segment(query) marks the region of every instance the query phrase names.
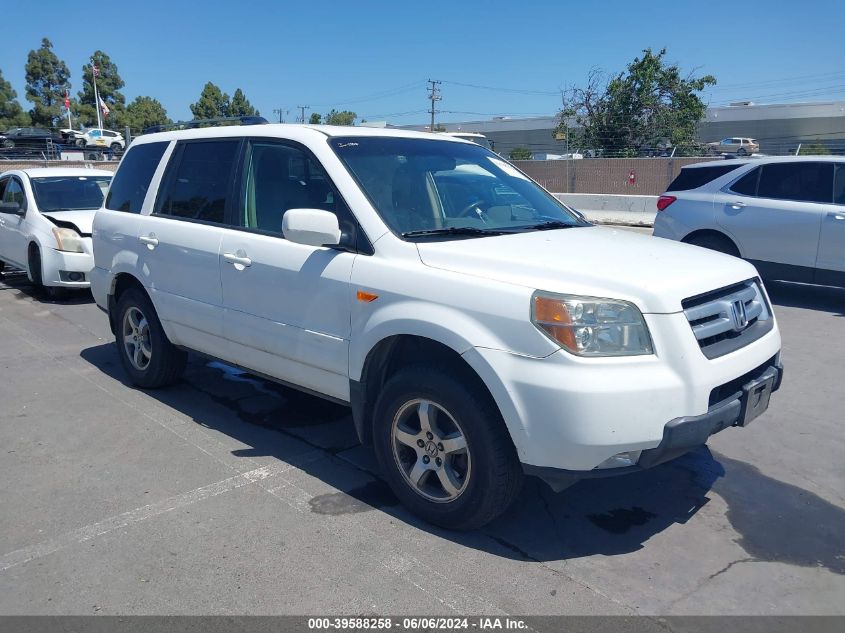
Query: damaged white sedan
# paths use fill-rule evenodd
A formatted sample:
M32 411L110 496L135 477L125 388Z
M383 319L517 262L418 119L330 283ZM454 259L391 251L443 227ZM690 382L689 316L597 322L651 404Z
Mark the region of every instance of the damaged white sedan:
M108 171L77 168L34 168L4 172L0 176L0 272L9 267L19 268L25 271L32 282L49 296L54 296L64 288L89 288L89 274L94 264L91 237L91 228L95 212L102 205L113 174Z

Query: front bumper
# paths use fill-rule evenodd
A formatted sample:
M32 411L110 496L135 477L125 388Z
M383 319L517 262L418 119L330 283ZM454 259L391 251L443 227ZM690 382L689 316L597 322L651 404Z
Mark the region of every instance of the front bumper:
M615 476L644 470L668 462L706 443L709 437L729 427L742 425L746 408L753 405L749 404L749 396L752 386L771 379L771 394L779 389L783 378L783 366L778 360L773 363L763 366L742 377L746 382L735 392L725 399L711 406L704 415L678 417L670 421L663 427L663 438L657 447L642 451L636 464L631 466L618 468L606 468L578 471L522 464L525 474L543 479L554 491L560 491L582 479Z
M48 286L85 289L90 286L90 272L94 264L94 259L90 249L90 245L85 245L89 252L76 253L60 251L51 248L42 250L42 276L44 285Z

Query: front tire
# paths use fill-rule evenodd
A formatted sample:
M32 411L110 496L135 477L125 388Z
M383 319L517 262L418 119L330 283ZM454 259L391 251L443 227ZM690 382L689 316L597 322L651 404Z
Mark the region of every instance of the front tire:
M116 333L115 335L120 359L132 383L141 388L156 388L173 384L181 378L187 362L187 354L170 343L161 325L151 301L146 293L137 288L130 288L121 295L117 303Z
M376 403L374 417L374 448L386 481L405 506L428 522L451 529L468 530L485 525L507 509L522 486L522 470L507 429L497 408L483 388L459 375L451 375L430 366L412 366L401 370L386 383Z
M38 293L51 300L57 300L65 297L65 292L63 288L54 287L44 285L43 278L42 260L40 250L37 245L33 244L29 248L28 259L29 276Z

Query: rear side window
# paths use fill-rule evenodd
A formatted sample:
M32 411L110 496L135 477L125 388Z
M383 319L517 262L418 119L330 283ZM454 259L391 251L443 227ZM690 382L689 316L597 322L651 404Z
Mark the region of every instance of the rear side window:
M153 175L169 142L158 142L137 145L130 148L122 160L110 187L105 204L106 209L139 214Z
M685 191L695 189L704 185L740 167L742 165L728 163L722 165L707 167L699 167L683 168L680 173L672 182L667 189L667 192L676 191Z
M758 167L749 172L745 175L737 180L730 188L731 191L738 194L749 196L755 196L757 191L757 185L761 169Z
M833 179L833 163L796 162L794 163L778 163L768 164L763 166L758 188L758 197L774 199L824 203L832 203Z
M178 146L170 165L158 198L156 213L180 218L219 223L225 223L226 203L232 181L233 169L240 143L240 139L185 142Z

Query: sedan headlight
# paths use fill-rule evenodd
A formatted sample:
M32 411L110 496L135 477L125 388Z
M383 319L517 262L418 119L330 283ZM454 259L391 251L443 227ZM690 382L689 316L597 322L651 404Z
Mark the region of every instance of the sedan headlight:
M573 354L593 357L640 355L653 354L653 348L647 326L640 311L630 302L619 300L554 294L538 292L533 296L531 318L535 326L554 342Z
M52 230L57 242L57 249L60 251L80 253L84 252L82 245L82 238L75 230L68 228L54 227Z

